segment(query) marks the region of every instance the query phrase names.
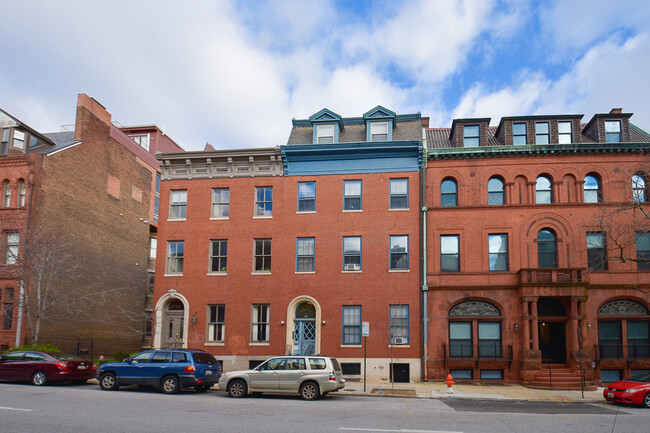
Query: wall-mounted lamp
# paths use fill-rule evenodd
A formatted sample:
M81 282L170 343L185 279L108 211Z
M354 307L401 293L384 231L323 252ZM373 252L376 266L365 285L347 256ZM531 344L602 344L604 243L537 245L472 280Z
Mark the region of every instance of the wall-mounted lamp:
M191 319L192 323L192 326L195 327L198 319L196 314L195 312Z
M324 321L323 319L322 324L325 325L326 323L325 319Z
M282 327L283 325L284 327L285 323L282 319L280 323Z
M515 332L516 331L519 329L519 325L516 323L515 322L513 327Z
M588 323L587 326L588 329L591 329L591 324Z

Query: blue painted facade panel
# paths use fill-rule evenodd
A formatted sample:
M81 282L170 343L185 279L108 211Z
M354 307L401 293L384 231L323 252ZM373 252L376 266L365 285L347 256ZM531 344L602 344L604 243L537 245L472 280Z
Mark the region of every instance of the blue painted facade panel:
M317 161L305 161L289 162L284 176L315 175L338 174L368 173L391 172L419 171L419 161L418 157L396 157L394 158L344 159L337 160Z

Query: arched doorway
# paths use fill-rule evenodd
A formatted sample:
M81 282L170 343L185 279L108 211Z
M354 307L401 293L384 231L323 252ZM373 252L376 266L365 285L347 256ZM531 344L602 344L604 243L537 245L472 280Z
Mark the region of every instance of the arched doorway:
M184 339L184 306L181 300L177 299L172 299L166 306L163 311L162 328L162 344L167 347L182 347Z
M313 303L309 301L305 301L298 304L295 309L294 318L293 347L293 355L312 355L315 353L316 331L316 309Z
M538 312L539 320L538 324L539 340L539 346L542 356L542 363L551 364L566 364L567 360L566 339L566 320L567 318L566 309L559 299L547 297L541 297L538 302Z

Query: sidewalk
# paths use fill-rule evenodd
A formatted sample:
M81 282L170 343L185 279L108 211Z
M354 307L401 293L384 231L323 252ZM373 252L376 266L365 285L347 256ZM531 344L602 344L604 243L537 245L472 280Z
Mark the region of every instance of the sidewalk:
M394 383L378 381L367 381L365 393L363 381L357 382L348 381L340 394L407 397L418 398L433 398L437 399L448 398L503 400L549 401L564 402L605 402L602 387L595 391L584 391L584 399L580 391L544 390L533 389L514 384L496 384L492 385L480 384L454 384L453 389L453 394L448 393L446 384L442 382Z

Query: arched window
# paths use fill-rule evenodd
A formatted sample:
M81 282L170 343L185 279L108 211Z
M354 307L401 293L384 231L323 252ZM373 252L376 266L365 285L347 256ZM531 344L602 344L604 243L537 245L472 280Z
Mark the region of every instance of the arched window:
M456 181L450 178L448 178L442 181L441 188L441 206L457 206L457 186Z
M596 174L588 174L584 179L584 203L598 203L602 202L602 192L600 183L599 178Z
M650 315L647 307L636 301L624 299L618 299L602 305L598 310L598 329L599 353L602 358L609 358L633 360L638 359L647 359L650 355ZM623 345L623 335L627 335L627 346ZM615 374L615 371L608 371L600 374ZM620 379L620 377L613 377L606 381Z
M3 183L3 191L2 206L6 208L10 207L11 201L11 191L10 184L8 180L4 180Z
M502 358L501 327L501 313L497 307L487 302L481 301L466 301L458 304L449 311L449 356L455 358L466 358L474 356L474 339L473 332L477 332L477 353L479 358Z
M23 207L25 206L26 192L25 181L21 179L19 180L18 197L18 205L19 207Z
M536 203L541 204L548 204L553 202L552 191L552 186L551 181L548 177L544 176L538 176L536 183Z
M504 187L504 183L502 179L498 177L491 177L488 182L488 205L501 205L505 204Z
M648 202L648 197L647 178L645 174L641 173L637 173L632 176L632 182L633 202Z
M538 232L537 238L538 256L538 268L557 268L557 253L556 236L550 229L543 229Z

